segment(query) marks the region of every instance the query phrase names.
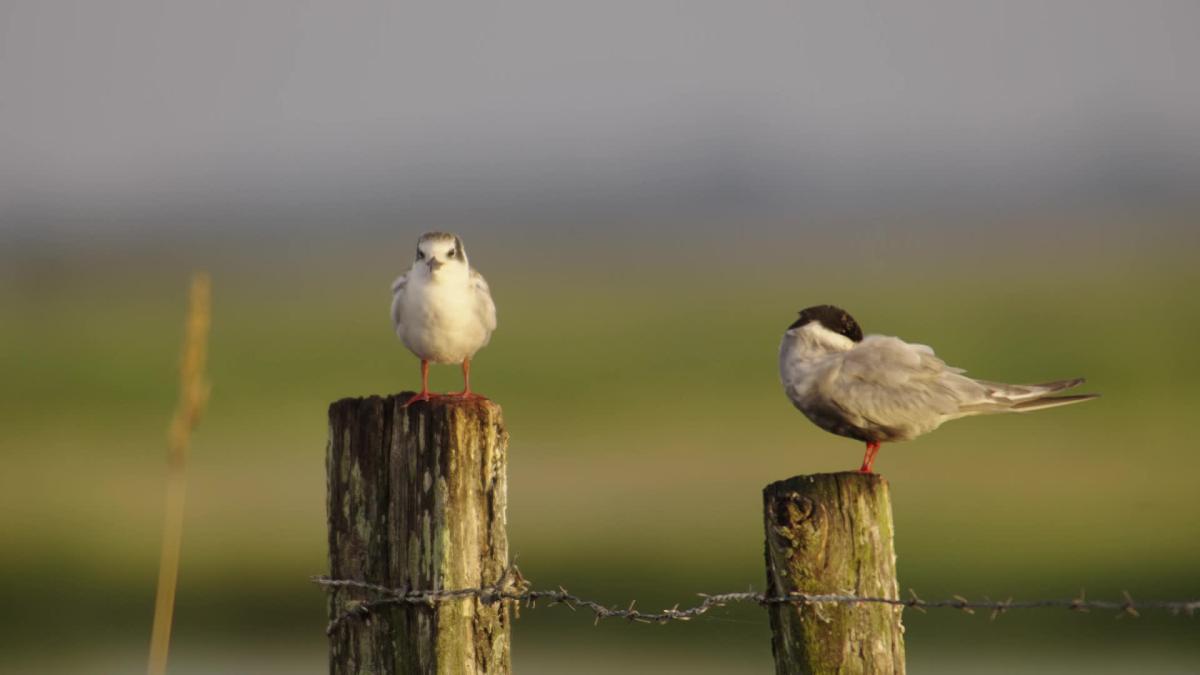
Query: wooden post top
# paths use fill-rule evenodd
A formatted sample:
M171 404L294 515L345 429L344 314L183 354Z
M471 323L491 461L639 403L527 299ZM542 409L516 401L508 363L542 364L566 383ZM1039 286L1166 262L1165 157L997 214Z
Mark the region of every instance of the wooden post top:
M797 475L771 483L764 488L764 492L780 489L787 487L812 485L819 482L831 481L838 482L852 482L858 484L865 484L876 485L889 483L882 474L874 473L865 473L855 470L849 471Z
M439 395L428 401L419 401L412 404L408 409L414 411L442 409L466 409L476 407L490 408L500 410L501 406L493 400L478 398L467 399L450 395ZM330 404L330 411L351 407L356 407L368 402L381 401L389 405L402 405L409 400L416 392L408 391L402 391L397 393L382 395L371 395L356 397L345 397Z

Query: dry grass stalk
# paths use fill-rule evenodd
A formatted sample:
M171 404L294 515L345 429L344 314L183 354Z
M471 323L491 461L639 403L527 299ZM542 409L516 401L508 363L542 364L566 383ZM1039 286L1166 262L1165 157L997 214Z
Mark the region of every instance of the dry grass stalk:
M181 548L186 480L186 460L193 430L198 423L207 401L210 387L204 375L210 319L210 280L206 273L200 272L193 276L180 369L180 391L178 404L168 431L168 463L165 520L148 669L149 675L162 675L166 669Z

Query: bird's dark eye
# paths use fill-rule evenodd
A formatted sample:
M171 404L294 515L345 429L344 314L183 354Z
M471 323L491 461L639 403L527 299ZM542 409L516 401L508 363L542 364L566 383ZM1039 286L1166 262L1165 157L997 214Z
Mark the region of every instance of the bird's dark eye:
M424 259L425 255L423 251L418 249L417 253L417 257L416 255L417 260L421 260Z
M451 249L448 253L448 257L455 257L456 253L456 249Z

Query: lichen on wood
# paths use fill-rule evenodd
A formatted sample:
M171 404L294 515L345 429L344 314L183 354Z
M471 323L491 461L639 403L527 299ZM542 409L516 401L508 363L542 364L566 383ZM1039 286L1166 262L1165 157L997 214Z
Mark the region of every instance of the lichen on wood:
M499 406L491 402L442 398L404 408L408 393L383 398L343 399L329 407L330 435L327 458L330 574L335 578L362 580L395 588L436 590L487 586L499 582L508 564L506 525L507 436ZM468 598L429 606L404 605L373 614L365 620L339 623L331 637L330 672L339 675L353 673L510 674L510 618L505 603L487 604ZM336 617L365 596L346 587L330 594L329 617Z
M850 594L859 596L898 598L893 537L893 523L887 483L881 476L854 472L793 477L767 486L764 490L764 511L766 535L767 596L797 592L807 594ZM782 604L769 607L777 674L813 673L905 673L901 607L878 604Z

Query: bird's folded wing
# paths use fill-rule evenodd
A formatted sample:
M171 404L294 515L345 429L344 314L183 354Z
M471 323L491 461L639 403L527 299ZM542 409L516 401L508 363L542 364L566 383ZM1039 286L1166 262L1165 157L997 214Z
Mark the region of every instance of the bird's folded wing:
M495 305L490 293L490 288L484 277L478 271L472 270L472 278L474 285L476 300L476 311L480 320L486 327L489 332L494 331L497 325Z
M848 414L861 418L864 422L885 427L900 427L946 415L956 415L963 405L976 400L982 395L980 387L948 366L925 345L909 345L898 338L882 336L870 336L843 354L825 384L827 397Z
M394 328L395 328L398 334L403 323L402 318L402 308L404 293L407 282L407 275L405 274L398 277L392 284L391 288L393 296L391 307L391 315Z

